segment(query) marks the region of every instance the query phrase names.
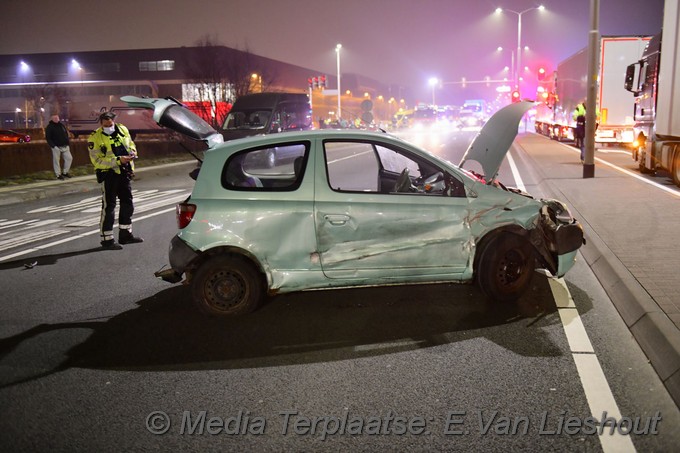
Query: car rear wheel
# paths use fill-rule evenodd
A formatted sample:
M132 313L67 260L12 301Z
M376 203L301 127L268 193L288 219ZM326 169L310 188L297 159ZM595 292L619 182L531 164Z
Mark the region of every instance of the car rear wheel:
M478 256L478 264L476 268L476 281L483 293L492 300L503 302L512 302L518 299L526 290L529 286L535 269L535 256L533 248L528 241L517 235L505 232L499 234L483 244Z
M192 297L195 304L202 313L213 316L232 316L252 312L260 305L264 294L264 281L261 275L249 261L236 256L216 256L203 263L198 269L194 276L192 284Z

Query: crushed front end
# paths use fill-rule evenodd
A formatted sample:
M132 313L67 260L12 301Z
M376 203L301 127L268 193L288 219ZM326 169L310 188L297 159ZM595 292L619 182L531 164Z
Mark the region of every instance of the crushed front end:
M562 277L573 267L577 251L585 242L582 226L573 216L565 204L557 200L545 199L541 208L537 227L531 231L530 239L537 251L546 269L555 277Z

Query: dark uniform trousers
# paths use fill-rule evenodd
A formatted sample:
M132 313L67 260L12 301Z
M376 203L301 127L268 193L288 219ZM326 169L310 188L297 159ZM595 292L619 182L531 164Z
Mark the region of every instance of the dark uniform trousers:
M105 172L102 188L103 192L102 203L101 224L102 240L108 240L113 239L113 228L117 199L120 200L119 219L119 224L121 228L130 229L131 220L134 210L133 199L130 178L124 171L119 174L112 170Z

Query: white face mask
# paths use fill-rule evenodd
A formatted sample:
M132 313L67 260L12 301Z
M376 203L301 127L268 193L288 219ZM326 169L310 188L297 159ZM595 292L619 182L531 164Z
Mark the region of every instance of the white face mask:
M103 131L107 134L109 135L114 133L115 129L115 126L112 126L108 127L103 127Z

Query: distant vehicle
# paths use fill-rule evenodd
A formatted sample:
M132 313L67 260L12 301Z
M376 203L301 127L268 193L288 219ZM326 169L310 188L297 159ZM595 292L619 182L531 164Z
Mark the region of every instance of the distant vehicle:
M677 54L680 39L678 19L677 2L675 2L675 12L670 13L666 10L664 14L663 32L655 36L649 43L640 60L628 66L626 73L625 88L634 94L634 112L636 140L632 156L638 163L639 170L644 173L653 173L659 170L669 171L675 185L680 186L680 119L678 115L680 111L680 88L677 83L680 72L680 59ZM673 2L666 2L667 9Z
M545 269L560 278L572 267L578 250L583 243L583 230L564 203L548 199L537 199L517 189L506 187L495 178L517 132L519 121L532 104L528 102L514 103L497 112L479 133L457 166L389 134L354 130L327 129L255 136L223 143L222 136L184 106L164 99L125 98L134 107L148 106L160 124L206 143L209 148L190 197L176 207L179 232L172 238L169 256L170 266L154 275L174 284L185 278L190 287L193 301L200 311L211 316L234 316L255 310L268 294L330 288L445 282L474 283L491 299L501 302L515 302L529 287L536 268ZM297 155L291 163L277 167L275 171L262 165L257 155L269 148L288 148ZM462 168L469 160L481 165L483 176Z
M416 129L416 130L428 128L436 124L438 115L437 109L430 107L417 107L413 112L409 119L409 127Z
M459 121L461 127L480 127L485 123L488 117L486 101L482 100L466 100L458 113Z
M307 130L312 128L312 113L308 95L301 93L256 93L239 97L234 103L226 118L221 131L225 141L248 136L298 130Z
M632 108L627 98L630 99L623 86L623 76L629 62L639 60L650 37L640 36L612 36L601 38L598 60L600 65L598 74L599 80L599 88L597 103L597 109L599 113L599 125L596 131L595 142L601 144L613 144L621 146L632 146L634 139ZM558 64L553 96L549 108L539 108L535 124L537 132L558 140L573 140L575 121L572 116L578 104L586 101L587 93L588 49L586 47Z
M0 142L14 142L19 143L30 142L31 138L29 135L17 132L12 130L8 130L0 129Z
M403 128L409 127L411 119L415 111L414 109L410 109L404 110L400 109L393 117L393 127L398 129Z
M293 131L308 130L313 128L312 111L308 96L301 93L257 93L242 96L235 101L225 120L221 133L225 141L256 135ZM269 168L275 167L280 161L287 159L286 150L273 147L259 155Z

